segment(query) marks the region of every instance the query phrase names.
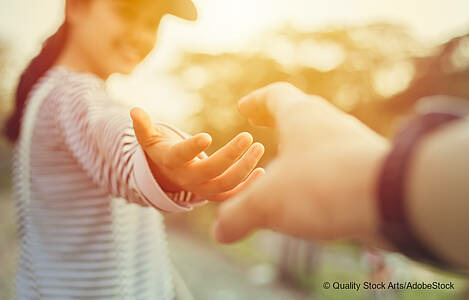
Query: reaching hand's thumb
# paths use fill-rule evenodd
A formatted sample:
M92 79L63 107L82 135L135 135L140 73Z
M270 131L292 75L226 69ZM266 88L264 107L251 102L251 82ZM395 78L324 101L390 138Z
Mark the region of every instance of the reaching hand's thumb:
M213 233L216 240L222 243L229 243L237 241L243 238L252 231L259 228L264 228L269 226L269 219L274 218L276 202L281 200L281 196L275 193L276 180L274 174L267 174L238 195L233 200L228 200L219 207L216 223L213 228Z
M145 145L145 141L149 141L152 136L154 136L155 132L150 116L141 108L135 107L130 110L130 115L133 121L133 125L136 137L140 144L144 147Z

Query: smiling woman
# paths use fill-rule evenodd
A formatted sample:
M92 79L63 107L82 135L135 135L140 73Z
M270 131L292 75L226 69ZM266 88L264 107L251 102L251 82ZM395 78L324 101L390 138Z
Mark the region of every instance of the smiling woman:
M262 169L254 170L263 153L263 146L253 142L250 134L243 132L208 158L204 152L213 140L205 133L190 136L168 124L153 121L144 110L137 108L131 110L115 102L107 93L104 80L114 73L129 74L154 47L160 19L168 12L192 20L197 14L190 0L162 1L66 0L66 19L56 33L47 40L42 50L24 71L17 89L16 108L6 127L7 137L14 143L13 180L18 209L21 251L17 275L17 294L19 299L51 298L72 299L121 298L174 299L172 267L168 257L161 213L185 212L206 201L222 201L236 194L263 173Z
M131 72L135 67L152 49L156 41L158 25L162 17L167 11L162 7L158 7L154 1L137 2L117 1L95 0L92 6L82 1L71 1L67 7L69 17L67 21L72 28L73 32L63 55L59 60L66 60L73 61L75 69L79 71L90 71L105 79L112 73L117 72L127 74Z

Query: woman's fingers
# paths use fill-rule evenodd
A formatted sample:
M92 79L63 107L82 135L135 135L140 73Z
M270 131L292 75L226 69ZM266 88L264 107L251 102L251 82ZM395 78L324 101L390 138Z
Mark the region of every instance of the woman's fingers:
M133 121L133 125L136 137L139 143L144 149L151 145L157 133L152 123L150 116L142 109L137 106L130 111L130 115Z
M196 188L196 192L202 194L208 195L212 194L216 194L228 191L233 189L241 183L251 172L254 169L264 153L264 149L263 145L259 143L256 143L250 147L250 148L244 155L225 172L221 175L203 184Z
M183 165L187 163L193 159L202 152L208 148L212 140L210 135L205 133L201 133L191 137L173 145L171 148L167 158L166 163L171 166L176 167Z
M220 149L209 157L205 159L199 161L194 164L193 169L194 173L197 174L201 182L204 182L209 180L224 173L232 164L236 162L241 155L246 151L251 144L253 140L252 136L248 133L241 133Z
M233 189L229 191L217 194L217 195L209 197L207 197L207 200L214 202L221 202L233 197L239 193L247 188L247 187L258 179L265 175L265 170L262 168L256 168L248 177L248 178Z

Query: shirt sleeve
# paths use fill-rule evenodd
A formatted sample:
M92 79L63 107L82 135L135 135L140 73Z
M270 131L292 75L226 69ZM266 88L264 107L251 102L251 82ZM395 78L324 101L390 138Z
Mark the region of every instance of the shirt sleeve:
M57 127L63 136L66 145L80 164L97 185L105 188L111 196L124 198L131 202L144 206L151 206L164 212L181 212L191 210L192 206L190 202L193 196L190 192L182 191L175 193L165 193L154 178L143 150L136 138L128 108L110 99L103 88L84 86L79 85L66 91L55 91L50 104L54 106Z

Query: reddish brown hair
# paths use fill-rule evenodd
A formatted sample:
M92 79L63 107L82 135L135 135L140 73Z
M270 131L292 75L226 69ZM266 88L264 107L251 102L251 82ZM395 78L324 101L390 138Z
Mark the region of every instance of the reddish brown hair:
M46 40L41 51L30 63L21 75L15 96L15 107L13 112L6 122L3 132L8 139L13 143L17 141L20 133L21 121L25 106L27 97L34 85L45 72L50 69L61 53L65 46L68 33L68 27L67 22L64 22L57 31L57 32Z

